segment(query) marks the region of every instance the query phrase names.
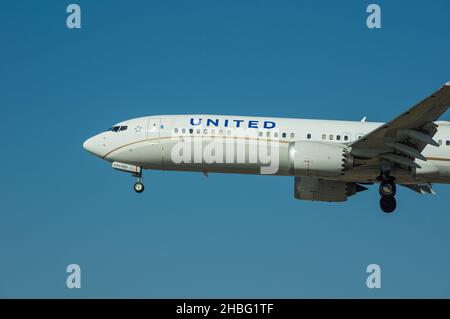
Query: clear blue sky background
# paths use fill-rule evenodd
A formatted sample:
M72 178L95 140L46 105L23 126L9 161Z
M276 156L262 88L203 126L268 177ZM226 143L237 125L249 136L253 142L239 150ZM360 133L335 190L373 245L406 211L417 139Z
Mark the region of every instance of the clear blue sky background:
M108 164L83 151L82 141L121 120L152 114L205 113L359 120L364 116L373 121L388 121L450 80L450 1L376 1L382 8L382 30L370 30L366 27L367 1L77 1L82 10L82 30L69 30L65 26L67 1L49 1L3 1L0 7L0 108L2 119L0 206L0 297L437 297L450 297L450 187L436 185L437 197L422 196L401 188L398 195L398 210L392 216L380 213L376 186L343 204L302 202L293 198L293 178L211 174L207 180L201 173L145 172L146 192L138 196L132 189L133 177L113 170ZM82 267L82 289L67 290L65 267L72 262ZM382 266L382 289L371 290L366 287L366 266L374 262Z

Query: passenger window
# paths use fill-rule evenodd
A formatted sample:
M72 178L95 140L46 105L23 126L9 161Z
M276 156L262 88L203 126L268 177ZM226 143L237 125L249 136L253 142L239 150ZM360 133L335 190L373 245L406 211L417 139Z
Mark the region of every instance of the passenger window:
M290 136L291 138L295 138L295 133L291 133Z
M223 130L221 128L219 131L219 135L223 135Z
M322 134L322 140L325 140L326 138L326 134Z
M266 136L269 137L270 137L270 132L268 132L270 131L266 132Z
M199 129L197 129L197 134L200 134L201 132L201 130Z
M208 134L208 130L206 129L204 129L203 133L206 134Z
M308 133L307 135L307 139L311 139L311 134Z
M344 137L344 141L348 141L349 138L346 134Z
M450 146L450 140L447 140L446 143L447 146Z
M174 131L176 133L178 133L178 128L175 128Z
M275 138L279 137L278 136L278 132L275 132L274 135Z
M329 135L329 140L333 140L334 138L332 134Z
M215 134L215 130L213 129L211 129L211 135L214 135Z
M336 135L336 140L338 140L338 142L341 138L341 136L340 135Z
M186 133L186 129L184 127L182 130L183 135L184 134Z
M438 144L441 145L442 145L442 140L440 140L442 139L438 140Z
M189 130L190 135L191 134L193 134L193 129L191 127Z
M286 133L282 133L282 138L286 138Z
M258 135L260 137L264 136L263 135L263 132L259 132Z

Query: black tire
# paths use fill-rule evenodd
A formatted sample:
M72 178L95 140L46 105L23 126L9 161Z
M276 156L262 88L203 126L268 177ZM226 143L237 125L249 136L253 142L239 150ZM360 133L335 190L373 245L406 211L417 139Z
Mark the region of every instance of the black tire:
M396 201L395 197L391 196L386 196L388 197L381 197L380 200L380 208L386 213L392 213L396 208Z
M136 182L134 185L134 189L136 193L142 193L144 190L144 185L140 182Z
M385 197L394 197L396 194L396 184L390 181L383 181L385 182L381 182L379 188L379 192L380 196Z

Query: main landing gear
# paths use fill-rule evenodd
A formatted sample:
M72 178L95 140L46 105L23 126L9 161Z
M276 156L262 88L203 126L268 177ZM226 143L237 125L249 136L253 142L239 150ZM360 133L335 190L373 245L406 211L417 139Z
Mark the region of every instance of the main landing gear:
M381 195L380 202L380 207L384 213L391 213L395 210L397 205L395 197L396 193L396 185L394 182L395 178L390 175L390 173L392 166L388 161L382 161L380 164L380 176L377 178L380 180L379 191L380 197Z
M379 188L379 192L381 197L380 200L380 208L386 213L392 213L396 208L396 201L395 197L396 193L396 186L391 177L390 179L382 181L380 184Z

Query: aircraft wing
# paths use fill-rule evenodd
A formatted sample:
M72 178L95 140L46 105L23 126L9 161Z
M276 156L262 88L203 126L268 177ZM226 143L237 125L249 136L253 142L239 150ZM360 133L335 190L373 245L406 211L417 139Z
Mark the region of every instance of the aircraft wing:
M450 81L437 91L410 109L400 115L391 121L384 124L349 145L352 148L351 153L360 158L370 159L377 158L380 160L387 160L394 164L409 168L419 168L420 166L413 161L417 158L426 161L426 159L421 153L424 148L429 144L438 146L438 144L433 138L437 130L438 125L434 123L450 106Z

